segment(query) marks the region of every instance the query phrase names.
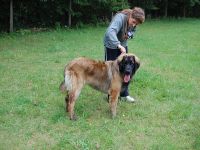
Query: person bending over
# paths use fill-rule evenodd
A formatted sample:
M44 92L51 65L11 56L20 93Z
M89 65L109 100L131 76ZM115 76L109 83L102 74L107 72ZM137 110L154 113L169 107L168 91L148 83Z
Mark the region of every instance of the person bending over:
M141 24L145 21L145 14L143 9L138 7L134 7L133 9L125 9L115 15L112 20L106 31L104 38L105 57L105 61L114 60L121 54L124 53L128 53L128 45L127 41L128 39L132 39L136 31L136 27ZM127 83L123 83L122 88L120 95L120 97L126 98L125 99L129 102L133 102L135 101L134 98L129 95L129 89L128 91L129 82Z

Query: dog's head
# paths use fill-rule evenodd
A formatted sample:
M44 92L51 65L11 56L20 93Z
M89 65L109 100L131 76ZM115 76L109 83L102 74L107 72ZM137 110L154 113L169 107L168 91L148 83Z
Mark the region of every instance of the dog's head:
M136 55L132 54L124 54L120 55L117 59L119 67L119 70L123 78L123 80L126 84L127 83L131 80L132 77L135 73L138 68L139 68L140 64L139 58Z

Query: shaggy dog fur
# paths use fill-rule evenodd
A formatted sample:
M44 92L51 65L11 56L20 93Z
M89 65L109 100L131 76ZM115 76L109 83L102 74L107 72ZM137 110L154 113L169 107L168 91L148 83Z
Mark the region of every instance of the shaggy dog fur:
M74 111L75 102L79 95L84 85L87 84L94 88L95 89L105 93L109 95L109 103L112 116L113 117L117 116L116 115L116 109L119 95L121 90L122 84L123 83L129 83L136 71L139 67L140 63L138 58L136 55L132 54L122 54L114 61L98 61L82 57L73 60L67 65L66 66L64 70L64 80L61 84L59 89L67 94L65 98L66 104L66 111L68 111L71 120L75 120L76 118Z

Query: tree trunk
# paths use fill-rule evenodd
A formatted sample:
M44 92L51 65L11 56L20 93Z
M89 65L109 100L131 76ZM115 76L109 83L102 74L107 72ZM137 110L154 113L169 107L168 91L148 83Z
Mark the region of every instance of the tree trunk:
M10 30L8 31L13 32L13 0L10 0Z
M186 15L186 7L184 3L183 10L183 16L185 19Z
M71 20L72 6L72 0L69 0L69 4L68 15L68 26L71 27Z
M165 0L165 5L164 12L165 10L164 15L165 19L168 15L168 0Z

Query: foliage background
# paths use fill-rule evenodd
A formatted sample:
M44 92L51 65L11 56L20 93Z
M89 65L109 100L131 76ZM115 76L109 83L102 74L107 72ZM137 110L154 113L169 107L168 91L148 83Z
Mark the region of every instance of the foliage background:
M186 17L200 17L200 0L27 0L0 0L0 6L1 4L0 13L0 31L4 31L4 32L9 30L9 25L10 11L9 13L10 5L10 1L13 1L13 15L14 29L16 30L24 28L40 28L64 26L81 26L84 24L97 24L102 23L109 22L114 14L119 11L125 8L132 8L136 6L142 7L145 10L147 18L156 18L171 17L175 18ZM71 17L71 24L69 24L69 14ZM71 1L71 6L69 5Z

